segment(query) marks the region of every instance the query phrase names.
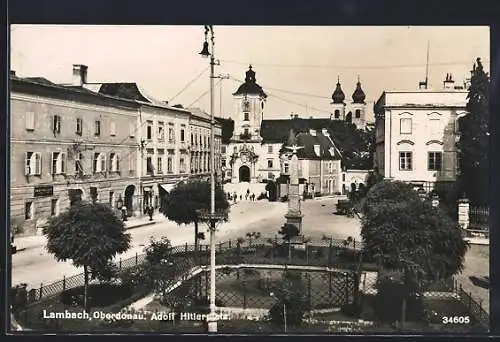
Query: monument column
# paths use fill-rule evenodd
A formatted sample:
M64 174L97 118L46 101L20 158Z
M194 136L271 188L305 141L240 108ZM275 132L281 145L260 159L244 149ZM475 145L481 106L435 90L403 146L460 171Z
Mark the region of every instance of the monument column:
M285 217L287 221L287 224L292 224L296 226L299 231L300 236L302 232L302 220L303 216L301 213L300 195L299 186L299 180L298 163L297 150L303 148L298 146L295 143L294 145L285 147L292 150L292 156L290 166L290 180L288 192L288 211Z

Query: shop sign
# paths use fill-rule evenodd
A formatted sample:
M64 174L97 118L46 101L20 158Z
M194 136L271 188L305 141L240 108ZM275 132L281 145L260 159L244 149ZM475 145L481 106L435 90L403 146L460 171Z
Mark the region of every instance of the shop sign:
M34 197L48 197L53 196L53 186L51 185L48 185L44 186L38 186L34 187Z

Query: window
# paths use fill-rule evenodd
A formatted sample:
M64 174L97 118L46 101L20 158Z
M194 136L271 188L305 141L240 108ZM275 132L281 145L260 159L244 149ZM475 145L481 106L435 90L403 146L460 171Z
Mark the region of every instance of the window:
M172 157L168 157L167 162L167 171L168 173L172 173L173 171Z
M428 155L428 170L431 171L441 171L442 169L442 152L429 152Z
M153 131L152 133L153 127L153 123L150 121L147 122L146 133L146 138L147 140L151 140L152 138Z
M290 164L286 163L284 165L284 173L287 174L289 173L289 165Z
M210 147L210 143L211 143L209 136L207 139L207 146Z
M76 121L76 132L75 132L76 134L81 136L83 131L83 119L79 118L77 118Z
M185 140L185 130L183 129L181 129L180 134L180 138L181 142L184 142Z
M133 123L129 124L129 136L131 137L135 137L135 133L136 129L135 124L131 124Z
M355 116L356 118L360 118L361 116L361 111L360 109L356 109L355 112Z
M334 116L336 119L340 118L340 110L337 109L336 111L335 109Z
M273 168L273 160L268 160L267 163L268 168Z
M244 135L248 136L249 134L249 130L250 129L246 128L244 130Z
M444 132L440 132L440 119L432 119L430 120L429 121L429 131L432 136L435 136L443 133Z
M221 146L221 153L224 154L226 153L226 146Z
M94 154L93 167L93 171L94 173L101 172L105 172L106 170L106 158L104 154L102 153L96 153Z
M273 153L273 147L274 146L270 145L268 147L268 153Z
M41 175L41 154L37 152L27 152L25 156L25 174L26 176L31 175Z
M191 144L194 145L194 136L195 135L191 134Z
M137 161L135 161L133 156L131 155L129 155L129 172L131 173L135 171L135 162Z
M26 115L26 123L25 121L26 126L26 130L31 131L33 131L35 128L35 113L33 112L27 112Z
M83 155L82 153L77 153L74 158L75 162L75 167L74 169L75 173L83 173L84 170L83 169L82 163Z
M98 197L99 197L97 189L97 187L90 187L90 197L93 203L97 203L99 199Z
M342 180L344 183L346 179L346 175L344 174L342 174Z
M160 141L160 142L164 141L164 126L163 122L159 122L158 125L158 141Z
M272 172L268 172L268 179L273 179L274 178L274 174Z
M186 171L185 159L184 158L180 158L180 173L185 173Z
M116 136L116 123L115 121L111 121L110 124L110 136Z
M96 120L95 123L95 136L100 136L101 132L101 122L98 120Z
M399 155L400 170L403 171L411 171L412 169L412 152L400 152Z
M149 174L153 174L154 170L153 162L152 160L152 156L147 156L146 161L146 173Z
M34 216L34 209L33 202L25 202L25 220L32 220Z
M169 129L169 141L170 143L174 143L175 142L174 135L174 130L171 126Z
M331 162L329 162L328 166L330 174L331 172L332 174L333 168L333 163Z
M65 172L66 157L65 153L57 152L53 152L52 155L52 174L54 175L66 173Z
M237 153L237 146L234 146L233 148L233 152L236 153Z
M110 156L110 171L113 172L117 172L120 170L119 163L119 158L117 154L115 153L111 153Z
M410 118L403 118L401 119L400 120L400 134L411 134L412 132L412 119Z
M53 115L52 126L52 128L54 135L59 134L60 134L61 130L61 116L57 115Z
M157 173L161 174L162 172L163 174L163 158L160 156L158 156L157 159Z
M51 216L55 216L59 215L59 200L57 199L52 199L51 202Z
M244 114L244 121L249 121L249 114L250 113L246 112Z

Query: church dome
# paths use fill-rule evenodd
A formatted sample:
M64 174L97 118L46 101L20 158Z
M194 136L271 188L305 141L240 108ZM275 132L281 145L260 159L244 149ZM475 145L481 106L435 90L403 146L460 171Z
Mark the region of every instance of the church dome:
M338 81L336 85L336 88L332 95L333 104L334 103L343 103L345 99L345 95L341 88L341 85L338 78Z
M357 86L352 96L353 102L356 103L365 103L366 96L364 92L361 87L361 83L358 78Z
M267 96L263 90L261 86L256 83L255 73L252 69L252 65L249 65L249 70L246 72L245 83L241 84L237 90L233 95L257 95L261 97L266 98Z

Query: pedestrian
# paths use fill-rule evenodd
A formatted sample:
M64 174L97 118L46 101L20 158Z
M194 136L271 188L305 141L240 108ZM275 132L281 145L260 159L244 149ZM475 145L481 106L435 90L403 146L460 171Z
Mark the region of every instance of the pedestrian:
M248 200L249 195L247 192L245 195L245 200Z
M242 195L240 193L240 201L242 201Z
M256 194L252 193L251 198L252 201L255 201L255 195Z
M124 205L121 207L122 219L124 222L127 221L127 209L125 205Z
M154 210L152 205L149 205L148 209L149 221L152 221L153 220L153 216Z

